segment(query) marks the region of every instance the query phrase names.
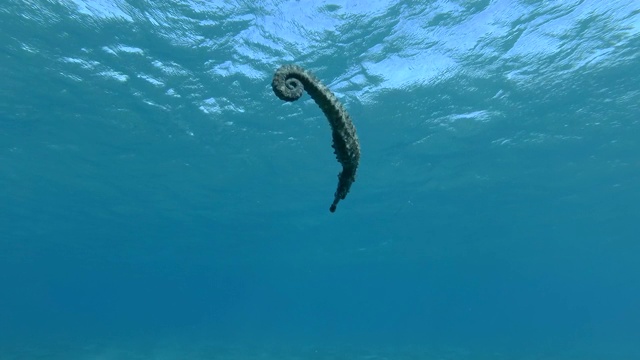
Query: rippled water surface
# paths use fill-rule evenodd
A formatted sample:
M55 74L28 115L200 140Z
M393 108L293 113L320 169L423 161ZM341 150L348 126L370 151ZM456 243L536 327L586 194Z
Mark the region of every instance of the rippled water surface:
M297 1L3 0L0 9L0 359L640 359L640 265L636 265L640 250L640 6L637 1ZM333 153L329 123L309 95L289 104L277 99L271 88L272 73L283 64L297 64L314 73L344 105L356 127L362 151L356 182L335 213L329 212L340 167Z

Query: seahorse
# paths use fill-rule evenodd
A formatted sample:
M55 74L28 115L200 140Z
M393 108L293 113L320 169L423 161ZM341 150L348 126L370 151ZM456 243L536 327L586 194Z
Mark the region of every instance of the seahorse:
M282 100L290 102L300 99L305 89L325 115L330 125L332 133L332 146L338 162L343 166L342 170L338 175L338 185L329 211L334 213L340 200L344 200L356 178L356 173L360 159L360 146L355 127L349 115L333 93L325 86L310 72L297 65L283 65L275 72L272 82L272 87L276 96Z

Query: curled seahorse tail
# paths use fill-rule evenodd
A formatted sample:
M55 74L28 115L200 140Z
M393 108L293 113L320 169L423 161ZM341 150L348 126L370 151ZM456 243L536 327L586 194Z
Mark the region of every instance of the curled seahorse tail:
M356 170L359 164L360 156L360 146L356 131L349 115L331 91L309 72L297 65L283 65L275 72L272 82L272 89L277 97L285 101L294 101L300 98L305 90L307 91L325 115L331 127L334 152L343 169L338 176L339 180L333 203L330 208L330 212L335 212L338 202L346 197L355 178Z

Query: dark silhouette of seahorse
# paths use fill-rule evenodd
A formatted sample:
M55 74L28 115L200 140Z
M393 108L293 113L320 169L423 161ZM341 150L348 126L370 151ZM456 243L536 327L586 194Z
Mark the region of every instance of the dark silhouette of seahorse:
M330 211L335 212L338 202L344 199L356 177L356 172L360 158L360 146L355 127L352 122L350 117L333 93L314 76L300 66L292 65L283 65L275 72L272 82L272 88L277 97L282 100L290 102L299 99L305 89L323 112L328 120L332 131L334 153L344 169L338 175L338 184Z

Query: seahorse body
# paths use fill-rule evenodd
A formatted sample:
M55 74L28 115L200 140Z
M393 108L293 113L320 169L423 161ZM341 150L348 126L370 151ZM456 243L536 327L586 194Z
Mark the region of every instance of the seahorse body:
M338 183L333 202L330 207L330 212L335 212L338 202L344 199L356 177L356 172L360 158L360 146L355 127L350 117L342 105L331 91L309 72L297 65L283 65L275 72L272 82L272 88L277 97L282 100L290 102L299 99L306 90L323 112L328 120L332 131L333 147L336 157L344 169L338 174Z

